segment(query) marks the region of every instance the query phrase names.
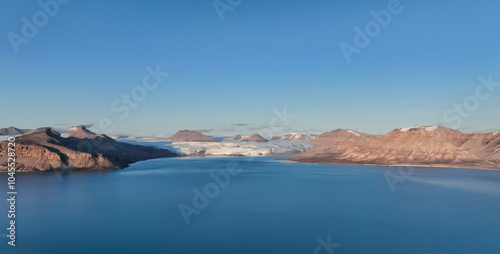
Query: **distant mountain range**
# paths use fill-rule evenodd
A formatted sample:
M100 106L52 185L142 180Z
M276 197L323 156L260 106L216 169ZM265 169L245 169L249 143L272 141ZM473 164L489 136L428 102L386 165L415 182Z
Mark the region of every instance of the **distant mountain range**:
M384 135L373 135L352 131L340 129L324 133L309 142L315 147L294 156L292 160L299 162L316 163L347 164L394 165L409 166L450 167L460 167L490 169L500 169L500 132L468 134L441 126L411 126L413 127L396 129Z
M491 169L500 169L500 132L468 134L441 126L413 126L406 128L399 128L383 135L372 135L351 130L338 129L318 135L294 133L265 138L258 134L248 135L236 135L232 137L214 139L197 131L181 130L169 138L167 143L164 138L139 139L168 148L184 155L215 155L248 156L279 154L296 154L289 159L297 162L337 164L358 164L404 166L453 167ZM16 160L19 171L45 171L57 169L83 169L88 170L119 169L137 161L155 158L178 156L179 155L166 149L142 146L119 142L103 134L97 134L82 126L77 126L70 129L70 133L61 134L50 128L41 128L34 130L24 130L11 127L0 130L8 135L22 135L16 138ZM6 151L8 141L0 142L0 171L5 171L7 163Z
M239 134L232 137L232 139L237 140L247 141L254 142L266 142L270 141L268 139L272 140L278 140L297 141L310 140L315 138L319 135L311 134L290 133L282 136L274 136L270 137L267 139L263 137L259 134L255 134L248 136L243 135Z
M12 136L25 134L26 133L32 130L28 129L20 129L10 126L12 127L4 128L0 128L0 135L8 135Z
M118 142L107 136L93 133L81 125L73 128L68 138L63 137L58 133L49 128L43 128L23 135L16 138L16 171L40 171L63 170L101 170L118 169L126 167L130 164L138 161L156 158L179 156L169 150ZM8 141L0 142L0 171L6 171L8 158L7 155Z

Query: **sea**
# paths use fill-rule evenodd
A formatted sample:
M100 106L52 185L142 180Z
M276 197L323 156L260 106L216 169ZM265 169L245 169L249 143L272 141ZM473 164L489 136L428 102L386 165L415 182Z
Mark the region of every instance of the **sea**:
M125 169L112 171L20 173L16 174L16 190L15 247L10 245L7 192L7 174L1 173L0 181L2 201L0 205L0 253L118 253L205 253L230 254L241 253L256 254L279 253L427 253L500 253L500 171L475 169L303 164L277 159L281 156L261 156L257 157L189 157L156 159L136 163Z

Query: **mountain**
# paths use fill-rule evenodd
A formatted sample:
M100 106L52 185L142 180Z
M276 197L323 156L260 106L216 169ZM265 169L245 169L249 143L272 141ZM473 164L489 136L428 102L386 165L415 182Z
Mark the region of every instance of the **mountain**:
M187 142L219 142L212 138L205 135L200 132L196 131L186 130L180 130L175 134L168 139L168 140L172 141Z
M269 141L260 135L258 134L254 134L244 139L242 139L242 141L251 142L267 142Z
M27 129L19 129L12 126L11 127L5 128L0 128L0 135L8 135L10 136L21 135L31 130Z
M101 170L120 169L126 167L130 164L138 161L156 158L179 156L169 150L118 142L105 135L101 135L91 132L83 127L76 127L74 135L66 138L49 128L43 128L37 131L17 137L16 140L16 171L40 171L63 170ZM8 141L0 142L0 171L6 171L8 159L7 155ZM86 137L78 137L83 133Z
M500 169L500 136L493 133L468 134L441 126L412 126L412 127L396 129L384 135L375 136L357 132L354 134L344 130L340 130L324 133L309 143L316 146L293 158L294 161L305 162L344 164L404 165L450 167L464 167L494 169Z
M366 143L377 136L364 133L352 131L353 130L336 129L336 130L324 133L318 136L314 139L309 141L310 144L315 146L315 147L306 151L311 154L336 153L342 152L356 145L361 145Z
M242 139L242 135L237 134L239 135L234 135L232 138L232 139L237 140L241 140Z
M88 139L93 139L97 137L101 137L102 138L107 137L106 135L98 134L95 133L89 130L85 127L82 125L78 126L75 126L71 128L70 129L71 132L70 132L69 136L81 139L90 138Z
M312 135L296 133L288 133L290 134L286 134L281 138L284 140L293 141L306 140L310 140L315 138L319 135L310 134Z

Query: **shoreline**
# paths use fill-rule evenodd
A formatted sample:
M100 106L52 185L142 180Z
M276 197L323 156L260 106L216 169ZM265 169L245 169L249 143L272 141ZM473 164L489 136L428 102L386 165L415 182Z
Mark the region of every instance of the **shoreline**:
M337 159L338 160L332 159L328 160L315 158L298 158L290 157L288 158L278 158L275 160L283 160L292 161L296 163L316 164L339 165L355 165L378 166L403 167L440 168L461 168L465 169L488 170L500 170L500 165L497 166L493 165L483 165L461 164L443 164L439 163L433 164L427 164L417 163L413 164L405 163L368 163L353 161L349 161Z

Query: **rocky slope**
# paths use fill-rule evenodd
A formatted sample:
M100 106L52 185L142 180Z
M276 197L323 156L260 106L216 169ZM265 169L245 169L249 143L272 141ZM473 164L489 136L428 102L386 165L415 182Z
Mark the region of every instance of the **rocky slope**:
M205 135L197 131L185 130L181 130L169 138L168 139L169 141L188 142L219 142L212 138Z
M340 130L324 133L314 140L309 142L315 147L294 157L293 160L300 162L344 164L406 165L421 166L454 167L462 167L492 169L500 169L500 133L490 133L468 134L441 126L412 126L414 127L397 129L384 135L375 136L362 133Z
M44 128L32 133L26 134L16 138L16 171L40 171L63 170L101 170L120 169L126 167L130 164L138 161L157 158L178 156L169 150L117 142L105 135L96 134L81 126L73 128L69 137L65 138L50 128ZM7 153L8 141L0 142L0 171L7 171Z

